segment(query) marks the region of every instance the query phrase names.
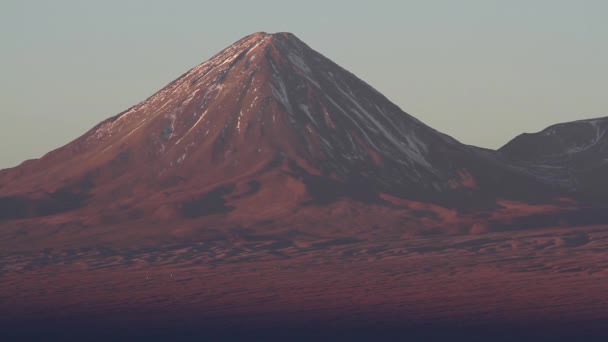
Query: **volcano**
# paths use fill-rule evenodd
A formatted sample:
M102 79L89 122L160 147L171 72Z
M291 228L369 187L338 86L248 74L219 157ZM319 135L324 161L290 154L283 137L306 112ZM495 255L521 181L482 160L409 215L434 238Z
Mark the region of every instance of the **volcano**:
M489 153L465 145L427 126L401 110L370 86L288 33L256 33L240 40L205 62L193 68L141 103L99 124L82 136L65 146L0 174L0 217L7 219L35 218L80 210L87 218L103 215L106 221L131 219L151 216L160 219L195 218L231 212L245 212L255 221L274 219L278 215L287 215L305 206L330 204L346 198L359 203L386 203L384 195L451 206L464 206L490 202L496 198L519 198L533 196L545 187L531 177L500 164Z

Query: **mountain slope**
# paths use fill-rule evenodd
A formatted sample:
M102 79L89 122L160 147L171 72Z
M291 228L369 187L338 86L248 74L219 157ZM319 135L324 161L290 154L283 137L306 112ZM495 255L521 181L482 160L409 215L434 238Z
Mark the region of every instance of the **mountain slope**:
M0 218L24 218L52 215L83 208L93 215L103 210L115 220L138 219L150 213L165 218L188 218L228 213L236 209L261 212L261 203L270 208L265 217L274 218L279 212L285 215L308 205L325 205L346 198L358 202L391 204L381 199L381 194L457 207L491 205L496 198L529 199L556 195L532 178L503 165L491 155L463 144L430 128L401 110L370 86L312 49L290 33L257 33L241 39L206 62L190 70L149 98L126 111L104 121L71 143L44 156L0 173L0 202L4 204ZM247 204L234 205L237 200Z
M498 150L500 154L523 169L537 177L544 182L557 184L593 198L608 198L608 181L605 176L608 169L608 118L597 118L553 125L537 133L520 135Z

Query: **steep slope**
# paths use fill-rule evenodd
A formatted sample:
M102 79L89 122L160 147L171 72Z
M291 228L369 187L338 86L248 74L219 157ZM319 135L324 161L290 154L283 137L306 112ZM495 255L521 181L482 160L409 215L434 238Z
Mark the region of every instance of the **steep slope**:
M250 212L270 210L266 217L291 212L304 205L324 205L345 198L360 202L381 203L380 194L461 207L491 203L494 198L527 199L554 195L532 179L505 166L488 154L462 144L432 129L401 110L370 86L312 49L290 33L256 33L240 40L204 63L190 70L149 98L124 112L102 122L70 144L0 174L0 218L22 218L52 215L80 208L89 209L88 216L103 211L119 220L136 219L152 213L165 218L204 216L232 211L235 207L231 200L241 200Z
M547 183L554 183L578 192L585 196L589 196L595 199L602 198L608 198L608 180L605 176L608 168L608 118L600 118L596 119L583 120L553 125L537 133L520 135L499 149L499 153L523 169Z

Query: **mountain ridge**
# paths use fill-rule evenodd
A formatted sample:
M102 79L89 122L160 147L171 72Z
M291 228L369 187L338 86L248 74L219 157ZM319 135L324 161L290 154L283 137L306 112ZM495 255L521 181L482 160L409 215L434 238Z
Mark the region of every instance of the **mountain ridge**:
M390 208L404 200L467 210L495 208L502 199L526 202L552 201L569 195L505 163L492 153L466 145L426 125L402 110L371 86L311 48L291 33L268 34L260 32L245 37L185 73L137 105L103 121L72 142L37 159L0 173L0 201L6 204L0 218L23 219L60 215L81 210L84 217L97 217L98 222L142 219L148 213L164 220L238 216L241 211L255 218L253 210L266 201L271 208L258 222L300 211L312 211L311 206L360 206L352 203L373 203Z
M608 117L599 117L555 124L535 133L525 133L516 137L499 149L496 152L521 169L526 170L542 181L559 185L581 194L586 198L599 199L603 201L608 198L608 185L603 176L608 169L608 137L606 133L608 129Z

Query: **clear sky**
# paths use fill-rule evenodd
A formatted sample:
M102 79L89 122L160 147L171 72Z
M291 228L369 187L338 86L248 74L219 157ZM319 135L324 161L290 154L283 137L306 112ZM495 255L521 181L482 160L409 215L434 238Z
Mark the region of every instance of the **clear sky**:
M468 144L497 148L519 133L537 131L553 123L608 115L608 0L563 0L359 1L305 1L103 0L0 0L0 168L12 166L26 159L37 157L76 138L98 122L139 102L190 68L202 62L243 36L258 31L289 31L323 54L365 80L406 111L433 127Z

